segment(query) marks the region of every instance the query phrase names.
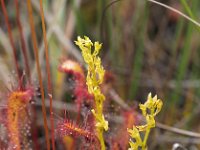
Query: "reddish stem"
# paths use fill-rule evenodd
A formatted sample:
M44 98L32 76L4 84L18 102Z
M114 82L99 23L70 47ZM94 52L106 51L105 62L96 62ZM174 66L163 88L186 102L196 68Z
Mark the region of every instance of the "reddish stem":
M3 11L4 19L5 17L5 22L7 27L9 39L13 50L14 58L15 66L18 77L18 80L20 86L20 75L21 77L20 73L19 66L17 59L17 51L14 45L14 42L11 30L11 26L9 21L7 11L5 5L4 0L1 0L1 6Z
M42 0L40 0L40 12L42 24L43 37L44 41L45 49L46 67L47 73L48 89L49 98L50 104L50 115L51 127L51 131L52 145L52 149L55 150L55 146L54 131L54 120L53 115L52 100L52 85L51 83L50 68L49 60L48 47L46 35L46 30L45 25L44 14Z
M28 61L27 51L24 37L23 32L23 30L20 18L19 5L17 4L19 4L18 0L14 0L15 4L16 12L17 23L19 30L20 36L20 40L22 48L22 52L24 59L26 70L28 77L28 81L30 85L31 83L31 78L30 69ZM31 126L33 127L33 140L35 148L38 149L39 147L37 140L38 138L37 131L35 126ZM33 109L33 117L35 121L37 120L36 111L34 107Z
M20 38L22 49L23 56L25 61L26 73L27 71L29 83L31 83L31 79L30 68L28 62L27 51L24 38L23 31L20 19L20 15L19 11L18 0L15 0L16 13L17 21L18 29L19 27Z
M43 88L42 78L41 69L39 61L38 47L35 31L34 25L34 21L33 17L32 10L31 0L27 0L28 13L29 17L29 21L31 29L31 34L33 42L34 53L36 61L37 71L39 79L40 89L42 100L42 107L43 119L44 123L45 135L47 147L48 150L50 150L50 146L49 135L48 131L47 120L45 104L44 87Z

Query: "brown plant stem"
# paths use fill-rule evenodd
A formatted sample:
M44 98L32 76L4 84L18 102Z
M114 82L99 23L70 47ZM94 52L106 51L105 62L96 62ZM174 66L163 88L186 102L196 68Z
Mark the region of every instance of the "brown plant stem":
M30 85L32 83L31 80L30 67L29 66L27 52L25 41L23 33L23 30L20 18L19 5L19 4L18 0L14 0L15 4L16 12L17 24L19 29L20 39L21 44L22 48L22 52L24 59L25 66L27 75L28 75L28 81ZM35 126L34 125L32 126L33 130L33 142L36 149L40 148L39 147L38 142L37 138L38 140L37 130ZM35 121L37 120L37 116L35 108L33 106L33 117Z
M5 22L7 27L9 39L13 50L14 60L16 71L17 72L19 85L21 86L20 81L21 77L20 73L19 66L17 59L17 51L14 45L14 42L12 34L11 27L8 17L7 11L5 5L4 0L1 0L1 6L3 11L4 19L5 17Z
M22 48L23 57L24 57L25 66L28 77L29 84L30 82L31 84L31 79L30 68L28 62L27 51L24 38L23 31L20 19L20 14L19 9L18 0L14 0L15 4L16 12L17 23L19 30L20 36L20 40Z
M55 146L54 131L54 120L53 115L52 100L52 86L51 82L50 69L48 49L48 47L46 35L45 21L44 16L43 7L42 0L40 0L40 12L42 24L43 37L44 41L45 49L46 65L47 74L48 90L49 97L50 107L50 117L51 127L51 131L52 149L55 150Z
M43 119L44 123L45 135L47 147L48 150L50 150L50 145L48 129L47 122L46 112L45 103L44 89L42 81L41 67L40 67L38 51L38 46L35 32L33 16L32 12L32 8L31 1L29 0L27 0L28 13L29 17L29 22L31 29L31 34L33 42L34 53L36 61L37 71L39 79L40 89L42 100L42 107Z

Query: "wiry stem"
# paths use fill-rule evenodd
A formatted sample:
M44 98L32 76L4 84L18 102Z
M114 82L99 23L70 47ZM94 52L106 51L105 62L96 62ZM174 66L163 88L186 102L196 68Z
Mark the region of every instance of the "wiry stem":
M103 129L97 129L97 132L100 143L101 147L101 150L106 150L104 139L103 134Z
M35 32L34 23L32 12L32 8L31 1L29 0L27 0L28 13L29 17L29 21L31 29L31 34L33 42L34 53L36 61L37 71L39 79L40 89L42 100L42 107L43 119L44 123L45 135L47 147L48 150L50 150L50 145L48 129L47 122L46 112L45 103L44 89L42 81L42 77L40 65L39 60L38 50L38 46Z
M166 8L180 15L194 24L199 27L200 27L200 23L191 18L183 13L174 8L159 2L154 0L146 0L148 1L156 4Z
M189 13L190 17L181 12L174 8L160 2L153 0L146 0L148 1L155 4L159 5L168 9L180 15L191 22L195 24L198 28L198 30L200 30L199 27L200 27L200 23L197 21L195 21L193 15L191 15L190 10L187 9L187 10ZM106 13L107 10L114 4L121 1L125 1L123 0L114 0L110 2L104 9L102 15L100 27L100 36L103 41L104 39L103 40L104 36L103 38L104 35L103 34L104 20ZM188 4L185 4L183 1L184 5L186 5Z
M147 129L145 133L145 135L142 145L142 150L145 150L146 148L147 141L149 136L150 130L151 129Z
M4 19L5 17L5 22L7 27L9 39L13 50L14 58L15 66L18 77L19 86L20 84L21 86L20 81L21 76L20 74L19 65L17 59L17 51L14 45L14 42L11 29L8 17L7 11L5 5L4 0L1 0L1 6L3 11Z
M18 3L18 0L15 0L16 15L18 28L19 28L20 38L21 45L22 47L22 51L24 59L26 70L28 76L28 80L30 84L31 83L31 79L30 68L28 62L27 51L24 38L23 31L20 19L20 15Z
M19 28L20 38L20 40L22 48L22 52L24 59L25 66L27 75L28 75L28 81L30 85L31 83L31 78L30 69L28 61L27 51L24 37L23 32L23 30L20 18L19 5L17 4L19 4L18 0L15 0L16 15L18 28ZM38 148L37 135L36 128L37 127L33 126L33 140L35 148L39 149ZM35 112L33 112L34 120L36 120L36 111L33 107L33 111Z
M49 59L48 54L49 56L48 51L48 47L46 35L45 21L44 16L43 7L42 0L40 0L40 12L42 24L42 28L44 41L45 49L46 65L47 75L48 81L47 79L48 83L48 90L50 105L50 115L51 127L51 131L52 145L52 149L55 150L55 146L54 131L54 120L53 115L52 100L52 86L51 82L50 69Z
M17 23L19 30L20 36L20 40L22 48L22 52L24 59L25 66L26 72L28 76L28 81L30 85L31 83L31 78L30 69L28 61L27 51L24 37L23 32L23 30L20 18L19 5L19 4L18 0L13 1L15 2L16 13ZM38 149L37 134L36 128L37 127L33 126L33 140L35 148ZM36 120L36 112L35 108L33 108L33 112L34 120Z

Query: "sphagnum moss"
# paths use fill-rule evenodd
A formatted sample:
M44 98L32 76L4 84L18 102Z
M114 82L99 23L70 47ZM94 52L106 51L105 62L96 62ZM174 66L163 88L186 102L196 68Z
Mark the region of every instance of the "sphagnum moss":
M105 150L105 146L103 134L104 129L106 132L108 129L108 121L105 120L103 113L103 103L105 99L105 97L102 93L100 89L100 84L103 82L105 70L101 64L101 59L97 56L102 46L103 45L98 42L96 42L93 44L89 38L85 36L83 37L85 38L78 37L76 42L75 40L75 44L79 46L79 47L82 51L82 55L84 59L88 66L87 80L86 85L87 83L89 93L94 95L95 105L95 109L93 109L91 110L95 117L96 123L96 127L97 135L99 139L101 145L101 149L104 150Z

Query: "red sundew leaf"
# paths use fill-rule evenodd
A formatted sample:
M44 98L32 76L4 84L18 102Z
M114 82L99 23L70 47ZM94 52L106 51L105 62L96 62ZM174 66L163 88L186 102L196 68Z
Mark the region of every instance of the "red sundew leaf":
M22 136L20 130L28 121L27 111L26 107L29 103L32 97L34 92L32 88L28 88L30 89L22 90L16 90L10 93L7 100L7 108L6 125L8 130L10 145L12 145L16 150L20 150L21 148L21 144L22 142L20 137Z
M72 73L74 76L81 77L84 79L85 79L84 72L79 63L76 62L72 60L68 59L64 60L61 60L61 64L59 65L58 70L61 72L68 73Z
M95 144L96 144L98 147L99 143L97 136L92 132L78 125L72 121L70 120L62 120L64 121L60 121L57 125L57 132L60 137L64 138L66 136L71 136L75 138L82 137L88 142Z

